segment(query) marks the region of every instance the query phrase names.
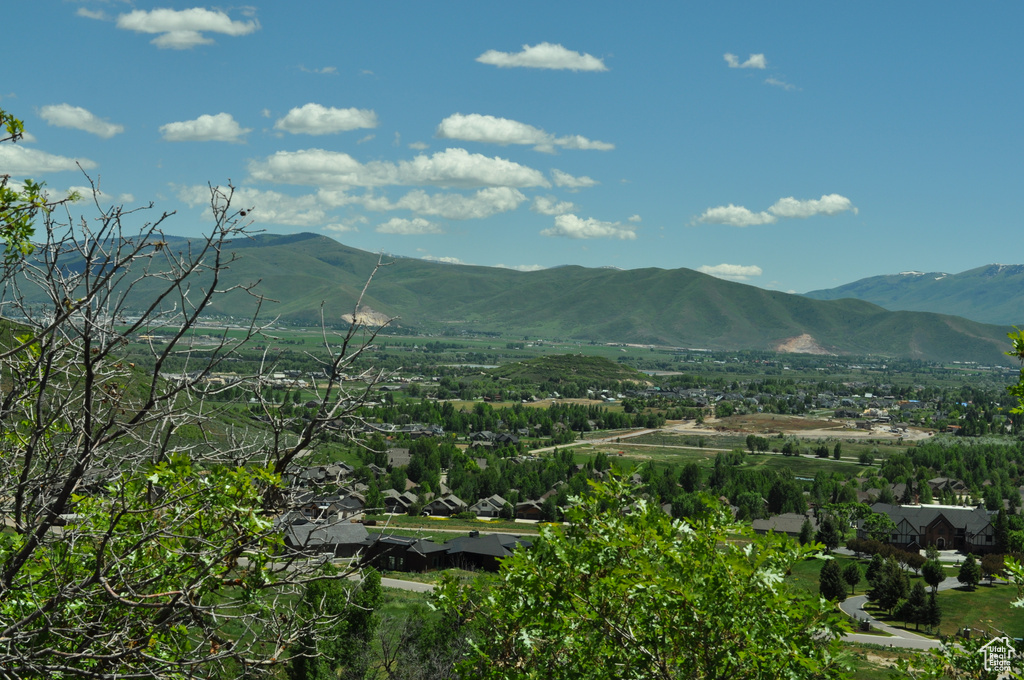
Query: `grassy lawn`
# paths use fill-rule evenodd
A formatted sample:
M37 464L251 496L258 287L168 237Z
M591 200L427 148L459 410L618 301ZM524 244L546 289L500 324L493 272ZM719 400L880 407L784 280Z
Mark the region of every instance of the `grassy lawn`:
M1016 587L1004 584L999 584L992 586L980 585L973 591L957 589L942 591L937 595L942 611L941 633L951 634L964 627L1005 634L1011 637L1024 637L1024 609L1010 607L1010 602L1016 599Z
M452 568L451 569L437 570L419 573L417 572L402 572L392 571L381 572L382 577L421 583L437 583L443 575L453 575L462 583L469 583L474 581L485 573Z
M847 643L843 646L851 656L853 671L851 677L861 680L889 680L891 667L900 659L909 658L912 654L911 650L890 649L884 645L862 644Z

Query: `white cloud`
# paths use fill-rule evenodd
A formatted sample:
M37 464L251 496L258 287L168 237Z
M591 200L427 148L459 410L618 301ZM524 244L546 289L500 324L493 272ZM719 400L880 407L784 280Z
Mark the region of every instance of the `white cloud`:
M108 18L104 12L99 10L92 10L82 7L76 11L76 16L98 20L107 20Z
M220 113L215 115L205 114L194 120L168 123L159 128L165 140L174 142L185 141L209 141L242 142L241 137L252 130L248 128L242 128L229 113Z
M96 167L96 163L88 159L82 158L71 158L52 154L18 145L0 145L0 167L3 173L16 176L27 175L35 175L63 171L83 169L88 170Z
M440 216L450 219L481 219L500 213L515 210L526 198L519 190L507 187L490 187L478 191L471 196L450 193L429 195L421 190L412 191L398 200L390 209L407 209L420 214Z
M315 74L326 75L337 75L337 68L333 66L330 66L317 69L310 69L300 64L299 68L302 72Z
M829 215L834 215L847 211L851 211L857 214L858 210L847 197L836 194L823 195L820 199L798 200L792 197L782 198L768 209L775 216L786 218L805 218L820 214Z
M696 220L703 223L722 224L740 227L773 223L778 219L771 214L766 212L755 213L744 207L730 204L726 206L720 206L708 209Z
M503 264L497 264L493 267L515 270L523 272L529 272L538 271L546 269L544 266L535 264L531 265L513 265L511 266Z
M249 188L235 188L232 198L232 206L246 209L249 217L255 222L306 227L322 225L327 220L327 214L315 195L292 196L273 191L265 191ZM178 192L178 198L191 207L206 206L202 216L208 219L212 217L209 207L210 197L210 188L201 184L182 188Z
M773 77L770 77L763 81L767 84L774 86L779 87L787 91L793 91L799 89L796 86L786 82Z
M407 235L441 234L443 232L439 226L422 218L405 219L399 218L392 218L391 220L377 226L375 231L379 233Z
M425 255L421 259L438 263L458 265L465 265L466 263L458 258L447 256L440 256Z
M347 233L358 232L359 230L357 226L353 224L343 223L333 223L324 226L322 230L338 233Z
M520 67L554 69L580 71L608 71L602 60L589 54L583 54L569 50L561 45L544 42L534 46L524 45L522 51L517 53L509 53L492 50L488 50L477 58L477 62L494 65L500 67Z
M520 145L533 145L535 150L550 153L554 152L556 147L581 150L614 150L613 144L588 139L578 135L557 137L531 125L508 119L488 115L455 113L441 121L435 134L440 138L444 138L503 145L515 144Z
M346 153L314 149L301 150L296 152L280 151L262 161L250 162L249 170L254 180L280 183L334 186L430 185L444 187L471 188L489 186L522 187L551 186L539 171L508 160L469 153L465 149L451 148L431 156L419 155L410 160L396 163L377 161L361 164Z
M537 196L534 200L531 206L531 210L538 213L548 215L561 215L577 209L574 203L567 201L559 201L555 196Z
M752 277L761 276L763 272L761 268L755 265L743 265L721 264L714 266L703 265L696 270L698 271L718 278L736 281L745 281Z
M780 218L805 218L817 215L834 215L847 211L858 212L849 199L837 194L822 195L821 199L800 200L790 197L780 199L767 210L755 213L744 207L731 204L707 209L696 221L705 223L722 224L740 227L775 223Z
M361 144L366 143L375 139L376 135L371 133L366 135L355 142L357 145Z
M725 53L724 58L730 68L744 68L765 69L767 65L766 59L764 54L750 54L747 60L741 63L736 55L731 53Z
M197 8L178 10L162 8L149 11L137 10L119 16L116 24L118 28L134 31L138 33L159 34L151 43L162 49L189 49L197 45L215 43L212 39L204 35L205 31L232 36L240 36L250 34L259 28L259 21L234 21L225 12Z
M413 142L408 144L408 148L415 150L425 150L430 147L428 144L420 141L416 141L418 142Z
M293 108L282 118L275 122L274 129L282 130L294 134L323 135L363 128L375 128L379 125L376 113L370 110L351 108L330 108L314 103L309 103L301 107Z
M124 131L124 126L119 124L113 124L99 118L84 108L62 103L64 104L43 106L40 110L40 116L51 125L62 127L82 130L96 135L103 138L108 139Z
M136 200L133 195L129 193L120 194L115 196L102 191L98 189L94 190L92 186L69 186L63 195L68 195L72 193L76 193L80 195L83 201L91 201L94 197L102 203L110 203L125 204L132 203Z
M551 174L556 186L572 189L589 188L600 183L587 176L576 177L557 169L552 169Z
M555 227L539 232L544 236L556 237L557 236L575 239L612 238L623 240L636 240L636 234L631 227L617 222L603 222L593 218L583 219L573 214L555 216Z

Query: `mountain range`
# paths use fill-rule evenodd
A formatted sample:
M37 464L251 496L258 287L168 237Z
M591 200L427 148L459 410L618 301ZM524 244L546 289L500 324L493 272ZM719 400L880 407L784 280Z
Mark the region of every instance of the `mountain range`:
M890 310L904 310L923 311L957 315L985 323L1009 325L1024 325L1024 265L1009 265L991 264L956 274L912 271L866 278L834 288L808 292L805 296L821 300L836 300L844 298L853 298L874 303Z
M359 313L369 318L397 317L394 326L425 334L457 331L496 333L507 337L649 344L687 348L776 350L842 355L875 355L939 361L961 360L1009 365L1007 327L986 324L956 316L925 312L891 311L861 299L819 300L718 279L692 270L586 268L573 265L531 272L489 267L446 264L419 259L384 256L385 263L368 288ZM306 233L293 235L261 235L233 242L229 247L237 258L222 276L219 288L260 280L258 289L267 299L259 313L302 324L316 324L322 316L329 323L338 323L353 312L354 305L379 257L320 235ZM214 300L210 313L244 318L256 312L256 298L238 289ZM149 299L146 280L137 282L132 292L140 302ZM167 249L181 248L185 239L166 237ZM205 286L201 278L193 287Z

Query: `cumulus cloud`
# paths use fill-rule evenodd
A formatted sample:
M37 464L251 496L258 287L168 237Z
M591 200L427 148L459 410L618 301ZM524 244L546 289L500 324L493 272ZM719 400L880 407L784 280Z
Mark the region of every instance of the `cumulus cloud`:
M486 218L499 213L515 210L526 198L518 189L506 187L492 187L480 190L469 196L447 193L429 195L421 190L412 191L398 200L390 209L407 209L420 214L438 216L457 220Z
M185 141L209 141L242 142L241 137L250 132L251 128L242 128L233 118L230 114L224 112L214 115L205 114L194 120L168 123L159 128L165 140L174 142Z
M697 222L720 224L742 227L774 223L780 218L806 218L818 215L834 215L847 211L857 214L857 209L848 198L837 194L828 194L818 199L800 200L790 197L780 199L767 210L755 213L744 207L731 204L708 209L697 218Z
M425 219L419 217L411 219L394 218L377 226L375 231L379 233L407 235L441 234L443 232L439 226Z
M415 150L426 150L430 146L422 141L418 141L414 142L408 144L408 148Z
M253 179L268 182L330 186L430 185L443 187L470 188L493 186L516 187L551 186L539 171L505 159L474 154L460 148L450 148L430 156L419 155L410 160L396 163L379 161L362 164L346 153L314 149L301 150L296 152L280 151L262 161L250 162L249 170Z
M642 218L637 214L636 214L629 216L628 221L634 223L638 223L642 221Z
M636 234L630 226L617 222L605 222L591 218L583 219L573 214L556 215L554 227L540 231L541 235L553 237L563 237L575 239L610 238L625 240L636 240Z
M116 24L118 28L148 34L159 34L150 42L162 49L190 49L197 45L214 44L213 40L203 33L218 33L235 37L249 34L259 29L259 23L254 19L250 21L234 21L223 11L215 11L197 7L183 10L177 10L162 8L148 11L136 10L119 16Z
M358 232L359 230L356 225L348 223L334 223L323 226L323 230L336 233L347 233Z
M572 190L583 188L589 188L600 183L587 176L576 177L560 170L556 169L552 169L551 174L556 186L568 188Z
M63 195L68 195L72 193L77 193L84 200L92 201L94 197L102 203L108 203L125 204L132 203L136 200L133 195L129 193L125 193L116 195L109 194L98 189L94 190L92 186L70 186Z
M40 110L40 116L51 125L62 127L82 130L96 135L103 138L108 139L124 131L124 125L114 124L101 119L82 107L77 107L63 102L63 104L43 106Z
M719 278L736 281L745 281L752 277L761 276L763 272L761 268L755 265L743 265L721 264L713 266L704 265L699 267L697 271Z
M64 171L81 169L88 170L96 167L96 163L86 158L73 158L56 155L19 145L0 145L0 167L3 173L17 176L24 175L36 175Z
M281 130L294 134L323 135L363 128L375 128L379 125L376 113L371 110L351 108L330 108L314 103L309 103L301 107L291 109L286 115L275 122L274 129Z
M546 269L544 266L535 264L531 265L513 265L497 264L493 267L515 270L523 272L529 272L538 271Z
M458 258L447 256L442 256L424 255L421 259L428 261L446 264L461 265L465 265L466 263Z
M820 214L829 215L834 215L847 211L857 214L858 210L849 199L838 194L823 195L820 199L798 200L792 197L782 198L768 209L773 215L784 218L805 218Z
M766 59L764 54L750 54L747 60L741 63L736 55L731 53L725 53L724 59L730 68L744 68L765 69L767 65Z
M477 62L493 65L503 68L518 67L582 71L608 71L602 60L589 54L583 54L568 49L559 44L544 42L533 46L523 45L522 51L515 53L502 52L494 50L488 50L477 58Z
M575 203L567 201L559 201L555 196L537 196L534 200L531 206L531 210L538 213L548 215L559 215L571 212L576 209Z
M266 191L249 188L235 188L231 204L247 209L250 218L255 222L306 227L322 225L327 219L326 211L314 195L292 196L273 191ZM180 188L177 197L191 207L207 206L203 213L203 218L212 219L212 214L209 207L210 197L210 188L202 184Z
M614 144L593 140L577 135L558 137L534 126L513 120L488 115L455 113L441 121L435 134L440 138L456 139L467 141L501 144L533 145L535 150L553 154L556 147L581 150L613 150Z
M75 11L77 16L98 20L107 20L107 16L102 10L92 10L82 7Z
M773 215L764 211L756 213L742 206L730 204L726 206L720 206L708 209L699 217L697 221L705 223L720 224L741 227L774 223L778 219Z

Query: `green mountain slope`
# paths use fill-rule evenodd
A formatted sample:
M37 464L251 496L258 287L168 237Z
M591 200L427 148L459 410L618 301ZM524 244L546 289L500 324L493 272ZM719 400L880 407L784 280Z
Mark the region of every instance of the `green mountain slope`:
M956 274L911 272L865 278L836 288L808 292L805 296L820 300L835 300L845 298L854 298L871 302L890 310L926 311L957 315L985 323L1020 325L1024 322L1024 265L988 265Z
M891 312L868 302L850 299L822 301L717 279L688 269L593 269L571 266L532 272L473 266L458 266L405 258L394 258L378 272L363 302L366 309L398 319L396 325L424 332L460 330L585 341L638 343L713 349L785 349L837 354L877 354L933 360L965 360L1010 364L1002 352L1008 348L1007 328L932 313ZM350 312L379 256L342 245L329 238L311 233L286 236L264 235L231 243L230 249L236 259L217 286L221 289L261 281L257 289L267 298L260 309L261 315L301 323L317 323L322 312L328 323L337 323ZM257 311L257 298L240 289L216 299L211 312L243 318ZM145 280L133 292L148 300ZM200 280L192 288L208 287L210 280ZM168 248L184 247L176 239Z

